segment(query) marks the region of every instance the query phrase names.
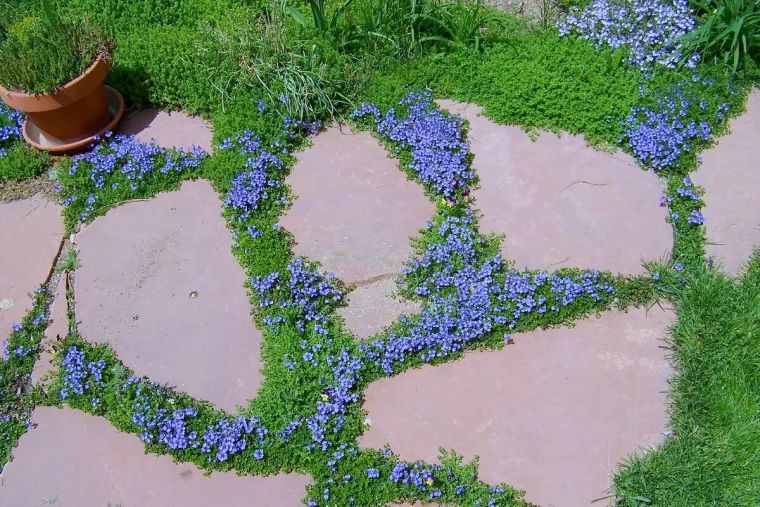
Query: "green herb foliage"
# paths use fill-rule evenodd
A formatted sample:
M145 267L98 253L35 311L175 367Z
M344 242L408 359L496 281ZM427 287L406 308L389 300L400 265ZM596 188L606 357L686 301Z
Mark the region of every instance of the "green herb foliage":
M61 16L52 0L41 0L40 4L32 16L23 6L16 9L8 8L9 12L0 17L0 83L9 90L30 93L51 92L82 74L95 60L98 56L109 59L113 44L105 37L85 17Z

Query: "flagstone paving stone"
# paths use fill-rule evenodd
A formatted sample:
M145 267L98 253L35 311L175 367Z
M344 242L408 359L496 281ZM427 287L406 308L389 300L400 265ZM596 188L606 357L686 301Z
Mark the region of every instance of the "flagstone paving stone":
M410 315L418 313L421 309L420 303L393 296L396 289L395 277L391 277L360 287L358 287L348 295L348 305L338 311L345 320L347 328L355 332L360 338L365 339L378 333L385 327L394 322L402 314Z
M119 126L119 132L127 134L133 134L141 141L148 142L152 139L156 141L157 145L168 149L175 148L182 148L187 150L194 144L202 148L210 154L212 150L212 139L213 133L210 122L198 116L190 116L181 111L169 112L157 109L147 108L135 112L128 116Z
M11 322L20 322L32 306L32 300L27 296L45 282L61 246L64 229L60 206L47 200L39 194L23 200L0 204L0 342L5 341L10 333Z
M191 506L258 507L301 507L306 485L311 481L308 476L293 474L280 474L268 477L238 476L234 473L214 473L207 477L194 464L175 464L169 456L146 455L138 436L120 432L104 419L66 408L38 407L33 416L34 427L21 437L18 447L13 451L14 459L3 471L0 492L1 504L10 507L25 507L53 503L57 507L105 507L110 504L126 507L187 507Z
M666 210L657 203L663 191L656 176L637 167L633 159L622 153L611 154L588 147L582 137L541 132L534 142L520 127L499 125L481 115L481 106L448 101L438 101L443 107L466 118L470 124L469 140L474 157L473 166L480 178L480 188L474 191L475 205L483 214L480 224L480 232L506 234L502 249L505 258L514 260L518 269L556 269L560 267L590 268L632 274L645 272L640 260L658 260L672 249L672 230L666 221Z
M410 303L395 301L386 279L393 279L402 272L404 262L413 252L409 241L435 212L435 206L425 197L421 186L407 179L395 160L388 157L384 148L367 132L354 132L345 126L329 128L313 138L313 146L298 154L298 161L287 180L297 198L279 223L295 236L294 253L322 263L323 269L335 273L344 283L362 285L349 299L348 308L343 311L348 327L364 338L392 323L398 315L416 307Z
M721 263L727 272L737 273L760 242L760 208L757 204L757 196L760 189L760 172L757 167L760 156L760 92L755 88L747 101L747 113L730 121L731 134L718 138L716 146L702 153L702 164L692 176L693 182L705 189L703 214L707 231L707 253Z
M150 201L129 203L111 210L78 233L81 267L76 274L76 309L80 332L91 342L108 342L127 365L158 383L168 382L193 396L207 400L228 411L254 397L262 380L260 356L261 334L253 324L248 296L244 285L246 275L230 251L232 236L221 216L222 202L207 181L184 182L180 191L161 194Z
M500 351L470 352L458 361L433 367L427 366L375 382L366 391L364 407L372 424L360 441L363 447L379 448L387 443L404 459L437 461L439 446L457 451L467 460L480 455L480 479L492 484L502 482L527 491L526 499L541 505L572 507L588 505L590 501L606 495L617 463L643 446L660 443L667 425L666 398L670 369L662 342L673 314L656 307L648 311L633 308L629 313L610 312L578 322L575 328L561 328L514 335L514 343Z

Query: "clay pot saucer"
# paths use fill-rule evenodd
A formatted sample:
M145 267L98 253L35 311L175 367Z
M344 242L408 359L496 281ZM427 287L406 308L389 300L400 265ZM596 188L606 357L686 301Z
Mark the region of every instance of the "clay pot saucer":
M125 108L123 97L117 90L109 86L105 85L108 107L107 114L103 121L100 129L93 135L84 139L69 143L60 141L53 138L47 138L33 122L28 116L23 123L23 136L27 143L40 150L44 150L54 154L69 154L82 151L95 141L95 137L102 136L108 131L113 131L123 115Z

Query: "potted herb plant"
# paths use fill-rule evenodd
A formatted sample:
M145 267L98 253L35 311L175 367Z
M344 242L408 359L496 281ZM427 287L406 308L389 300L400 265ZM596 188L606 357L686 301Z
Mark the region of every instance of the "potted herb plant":
M9 107L26 113L27 119L23 131L25 139L36 147L56 152L72 151L85 146L97 135L114 126L123 112L123 100L118 93L105 87L104 80L109 70L114 43L87 19L79 19L61 15L51 0L42 0L34 14L18 10L0 20L0 97Z

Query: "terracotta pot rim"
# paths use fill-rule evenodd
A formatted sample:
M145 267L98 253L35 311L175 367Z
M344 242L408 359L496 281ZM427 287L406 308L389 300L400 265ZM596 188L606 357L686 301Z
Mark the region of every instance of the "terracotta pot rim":
M75 153L81 151L95 141L95 136L103 136L106 132L114 130L124 114L125 109L125 105L123 97L117 90L107 85L104 85L107 91L109 104L109 114L111 117L108 123L90 136L75 142L64 144L50 146L41 144L30 136L29 127L30 119L26 118L23 124L22 132L24 139L28 144L41 151L47 151L54 155L58 155Z
M95 59L81 74L64 84L56 88L54 92L31 93L12 91L5 88L4 86L0 85L0 93L3 97L7 97L11 100L15 99L18 100L40 99L56 97L57 95L71 91L76 88L92 74L102 66L106 66L104 78L110 68L110 59L100 53Z

